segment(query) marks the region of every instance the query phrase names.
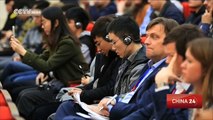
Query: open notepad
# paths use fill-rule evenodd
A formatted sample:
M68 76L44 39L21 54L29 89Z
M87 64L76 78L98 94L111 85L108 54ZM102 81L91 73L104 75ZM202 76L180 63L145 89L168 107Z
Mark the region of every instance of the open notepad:
M104 116L100 115L97 113L91 110L87 104L83 102L81 102L80 98L80 94L77 94L77 93L73 95L74 98L83 109L88 112L88 115L87 115L83 113L78 113L80 112L76 113L80 116L82 116L82 117L91 119L96 120L109 120L109 118Z

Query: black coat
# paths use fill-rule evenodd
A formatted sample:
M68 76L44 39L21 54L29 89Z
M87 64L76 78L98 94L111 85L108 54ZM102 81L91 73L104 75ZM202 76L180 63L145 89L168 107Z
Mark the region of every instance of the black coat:
M121 63L121 59L115 53L111 51L108 56L109 57L102 55L104 54L97 54L96 57L95 68L95 72L94 81L93 81L89 84L83 87L83 90L81 94L81 101L88 103L93 103L94 100L99 100L106 96L111 95L113 95L112 90L109 91L109 89L113 89L114 88L110 86L114 86L115 80L118 73L118 69ZM93 85L97 80L98 78L99 80L97 84L97 88L95 89L93 89ZM102 68L100 67L104 65L104 67Z

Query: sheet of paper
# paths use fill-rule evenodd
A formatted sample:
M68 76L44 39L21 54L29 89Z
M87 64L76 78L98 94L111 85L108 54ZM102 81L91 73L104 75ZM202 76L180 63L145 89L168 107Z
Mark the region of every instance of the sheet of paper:
M77 112L76 114L82 117L89 119L91 119L91 117L90 116L83 113Z
M109 120L109 118L98 114L98 113L95 112L88 108L90 107L85 103L83 102L81 102L80 98L80 94L74 94L73 96L75 101L86 111L87 111L91 118L95 120Z

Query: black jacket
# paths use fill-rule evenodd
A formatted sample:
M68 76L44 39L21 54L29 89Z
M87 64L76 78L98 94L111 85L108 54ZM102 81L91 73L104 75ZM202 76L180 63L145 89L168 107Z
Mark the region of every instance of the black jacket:
M95 68L95 72L94 81L87 85L82 88L83 90L81 94L81 101L88 103L93 103L94 100L99 100L106 96L107 95L111 95L114 93L109 92L109 89L114 89L110 86L114 86L115 81L118 71L118 69L121 63L121 58L119 58L116 54L116 53L111 51L108 56L108 57L102 54L97 54L96 57ZM93 85L97 80L98 78L99 80L97 84L97 88L95 89L93 89ZM104 67L102 68L100 67L104 65Z

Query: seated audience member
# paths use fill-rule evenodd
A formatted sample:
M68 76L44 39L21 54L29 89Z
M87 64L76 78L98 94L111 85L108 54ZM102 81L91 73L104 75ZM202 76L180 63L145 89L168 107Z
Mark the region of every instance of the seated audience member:
M122 16L117 18L110 23L108 27L109 33L113 34L113 39L112 41L112 37L109 37L112 42L112 48L117 54L119 56L123 59L123 63L119 68L118 74L116 78L116 81L112 84L107 84L106 89L100 88L99 93L102 93L102 98L97 99L99 100L108 95L119 94L123 94L129 91L131 91L130 87L133 82L138 79L139 76L144 65L148 60L145 55L145 48L144 46L140 44L140 40L139 29L137 24L134 20L127 16ZM80 106L72 101L68 103L68 102L61 105L56 112L56 113L55 119L62 119L67 116L72 115L76 115L76 112L81 111L79 112L84 112ZM98 90L96 93L95 91L93 95L98 94ZM73 90L70 94L74 94Z
M186 54L186 59L181 65L183 77L183 81L189 83L193 84L193 93L202 95L203 100L202 107L203 108L197 109L193 109L192 114L192 116L189 116L189 119L196 120L212 120L213 118L213 91L213 60L212 62L213 56L213 39L207 38L199 38L197 39L192 41L188 44Z
M3 31L7 31L12 30L12 26L15 25L16 15L14 15L13 11L15 7L14 8L15 1L13 0L5 0L6 10L8 12L8 16L7 17L6 22L3 27L2 29Z
M15 2L14 0L5 0L5 7L8 14L5 22L3 25L2 29L0 29L0 44L1 42L0 48L0 52L4 51L4 47L8 47L9 46L5 46L3 45L7 45L9 37L12 35L12 26L16 24L15 23L17 15L13 14L15 13L13 12L15 7L14 8Z
M161 67L165 66L165 58L164 60L165 55L163 50L163 46L162 44L165 37L168 32L173 28L178 25L178 23L171 19L161 18L157 18L150 22L150 23L147 28L147 39L145 43L147 48L146 53L147 57L151 59L142 70L141 73L140 78L133 82L130 87L131 91L125 94L120 94L118 98L116 98L116 103L112 105L109 105L108 108L104 108L103 110L100 110L101 107L107 103L105 102L109 100L109 98L105 98L100 102L98 106L90 106L92 110L93 110L98 113L110 117L110 119L120 119L130 114L139 108L151 102L152 101L148 101L145 99L150 99L149 97L154 88L154 77L155 75ZM113 46L116 51L119 47L117 42L116 43L116 38L115 34L112 29L114 27L110 26L109 29L109 38L115 43ZM76 114L71 114L73 115L68 117L71 118ZM110 24L114 26L116 25L112 24ZM156 36L155 38L152 36Z
M189 84L182 82L177 82L173 85L169 85L169 83L174 81L170 81L169 77L177 78L176 77L176 76L180 77L181 75L181 64L185 58L185 54L186 48L187 43L192 40L199 37L203 37L203 35L201 31L196 26L189 24L183 24L173 29L167 36L164 41L164 49L167 56L166 62L170 65L169 66L165 68L161 68L163 69L157 74L155 79L156 85L155 93L154 93L152 97L153 103L152 103L146 107L141 108L137 111L126 117L125 119L148 118L154 118L158 120L165 119L179 119L177 118L187 119L188 117L188 113L187 109L167 109L166 104L166 94L179 94L188 93L191 91L190 84Z
M89 7L89 13L91 17L92 20L95 21L100 17L103 16L107 15L114 14L117 12L116 6L114 2L115 1L107 0L94 0L94 5Z
M13 13L15 6L14 8L15 2L14 0L5 0L5 7L8 14L7 13L7 17L5 23L3 25L2 29L0 29L0 52L3 52L6 47L8 49L9 46L7 46L9 37L12 35L12 26L16 25L15 24L16 19L17 15Z
M184 9L183 6L180 1L176 0L171 0L171 4L172 2L183 14Z
M2 29L8 29L6 33L4 34L7 36L6 39L2 39L0 45L0 70L4 70L3 69L8 63L8 61L11 61L11 57L14 53L14 52L11 48L9 44L9 40L12 34L12 26L16 27L15 28L15 31L16 37L20 37L19 41L23 41L23 39L26 35L27 31L34 27L35 26L33 21L31 17L30 16L25 14L26 15L17 14L13 13L13 10L16 9L32 9L29 1L23 0L5 0L8 6L6 6L9 11L7 12L9 12L8 16L8 20L5 24L5 28ZM21 33L23 34L20 34Z
M131 87L131 92L128 93L122 96L119 96L116 100L116 101L115 105L110 105L104 110L100 111L100 114L107 115L109 115L110 119L121 119L135 111L141 107L145 106L151 102L150 100L150 96L153 91L154 87L154 78L159 69L165 66L165 53L163 49L163 42L165 37L166 37L170 30L171 30L179 24L174 20L160 17L151 21L148 25L146 31L147 38L145 42L146 48L146 55L150 60L142 70L140 77ZM103 100L103 104L102 102L101 104L102 100L99 105L102 106L106 100ZM107 109L108 113L105 111ZM110 36L113 37L113 34Z
M204 0L189 0L189 6L191 10L191 14L190 15L187 19L185 23L190 23L195 25L199 25L201 21L201 18L204 13L206 9L203 3Z
M205 12L202 16L201 21L200 27L201 29L207 37L209 37L213 38L213 27L212 29L213 21L212 13L213 11L213 0L206 0L204 1L204 5L205 5L207 10Z
M81 52L80 47L80 42L76 38L70 31L65 17L61 9L57 7L47 7L42 12L42 27L47 37L46 43L48 47L48 49L44 51L40 56L36 54L26 50L16 38L12 36L10 43L13 50L22 56L22 62L31 66L35 69L42 72L37 77L37 82L42 83L49 78L50 81L46 89L45 86L43 89L33 88L26 89L22 91L17 99L17 106L21 115L27 119L34 119L29 117L33 113L34 109L50 102L54 102L57 94L61 87L68 86L75 84L80 82L82 76L82 72L78 66L81 65L83 70L87 70L87 65ZM47 73L53 73L49 77ZM50 112L49 110L45 112Z
M112 88L106 88L108 87L107 83L108 84L114 85L116 77L118 73L118 69L121 63L121 60L112 49L112 45L110 43L109 39L106 38L107 32L107 27L114 18L110 16L103 17L100 17L96 22L91 33L92 37L93 37L97 47L100 52L96 55L94 67L95 67L93 78L92 82L87 85L86 85L80 89L76 88L75 90L80 92L81 94L80 96L82 101L84 101L86 103L90 104L94 103L94 100L99 100L106 96L112 95L113 94L109 91L106 90L110 89Z
M184 17L181 11L172 3L171 2L170 0L149 0L149 2L152 8L155 10L151 16L153 18L157 17L161 17L170 18L175 20L180 24L184 23Z
M96 49L95 44L90 35L90 32L85 30L90 20L89 16L85 10L79 7L72 7L66 11L65 15L68 21L68 24L71 30L77 37L80 40L81 44L81 50L84 56L87 63L90 64L95 55L96 51Z
M93 79L91 83L87 84L87 85L76 88L71 87L72 91L79 92L81 95L81 100L87 103L93 104L95 101L93 100L97 100L102 98L103 93L100 89L106 89L105 93L111 95L108 93L110 92L107 93L107 90L105 86L108 84L114 84L118 71L118 69L121 63L121 59L116 55L116 53L111 50L112 46L109 42L105 37L107 33L106 31L108 24L115 18L111 16L107 16L97 20L95 25L91 33L92 37L97 46L97 47L100 51L100 53L97 53L95 58L92 63L90 67L92 67L89 69L95 69L90 71L94 74L90 74L91 76L92 77L87 76L83 76L80 82L85 84L88 79ZM53 106L55 103L51 104L53 105L49 104L44 106L36 109L38 110L35 111L33 115L38 117L42 112L40 111L43 111L51 109L55 112L57 108ZM62 99L68 94L66 94L60 99L64 100L66 99ZM61 92L62 91L67 90L64 88L62 88Z
M135 0L131 1L123 0L118 0L116 1L118 12L120 11L121 12L116 14L122 14L120 15L125 14L123 15L128 14L130 14L134 18L138 25L140 29L140 36L145 35L146 31L146 28L148 24L151 20L151 16L150 18L152 11L153 13L153 10L150 5L149 6L148 0ZM125 12L125 8L127 9ZM128 5L129 4L131 5ZM122 10L124 11L121 11Z
M35 85L35 79L37 75L38 72L32 68L32 67L21 62L21 56L16 53L12 56L13 61L7 60L8 61L8 65L6 65L1 76L1 81L3 85L3 87L9 91L11 94L11 90L17 87L25 85ZM23 46L27 49L38 54L40 54L43 50L42 45L43 47L43 39L42 34L43 34L41 26L41 22L42 16L40 15L34 15L33 18L34 22L36 26L29 30L26 35L23 42ZM49 2L45 1L39 1L38 3L37 1L33 7L33 10L40 10L40 11L49 6Z

